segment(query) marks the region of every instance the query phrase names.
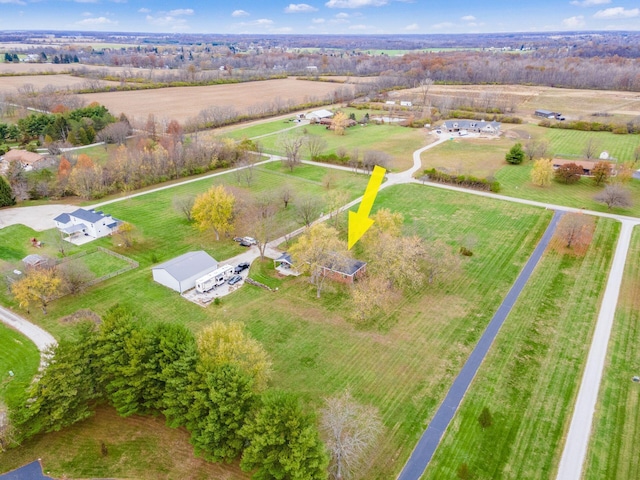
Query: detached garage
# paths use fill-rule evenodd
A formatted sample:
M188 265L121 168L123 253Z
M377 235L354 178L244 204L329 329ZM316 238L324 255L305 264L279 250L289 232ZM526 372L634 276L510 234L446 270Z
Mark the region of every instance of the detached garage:
M152 268L153 280L176 291L182 293L194 287L197 279L215 270L218 266L218 262L204 251L194 251L182 255Z

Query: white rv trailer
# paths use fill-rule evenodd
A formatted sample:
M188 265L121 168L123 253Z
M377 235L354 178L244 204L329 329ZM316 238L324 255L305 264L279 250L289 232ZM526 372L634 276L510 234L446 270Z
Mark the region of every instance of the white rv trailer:
M211 272L196 280L196 291L199 293L205 293L220 285L224 284L233 273L233 266L229 265L225 265Z

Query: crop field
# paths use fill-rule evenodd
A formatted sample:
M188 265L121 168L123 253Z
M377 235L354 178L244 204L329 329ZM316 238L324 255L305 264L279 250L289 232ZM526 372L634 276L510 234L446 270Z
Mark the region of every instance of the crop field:
M371 458L371 470L362 474L367 478L389 479L398 471L477 339L531 252L550 218L550 212L413 185L385 189L379 194L376 205L405 213L407 230L429 238L440 238L456 251L462 236L473 234L479 239L472 258L466 259L462 270L455 278L442 278L420 290L409 293L392 312L369 325L356 327L349 320L350 301L344 285L332 286L317 300L307 277L277 279L274 275L272 264L254 265L250 273L268 281L281 282L277 293L268 292L248 285L222 300L221 305L205 309L185 301L175 293L152 282L148 259L144 266L105 282L76 298L66 297L51 304L46 317L37 312L32 313L34 320L58 336L65 336L66 329L57 319L85 307L100 313L115 303L127 305L149 320L165 320L184 324L196 331L214 318L244 321L252 335L264 344L274 362L274 387L298 393L313 408L320 406L322 398L349 387L357 398L380 409L385 425L384 440ZM141 197L149 202L148 212L159 211L170 218L171 212L157 203L166 200L151 195ZM167 229L177 230L181 220L176 219L148 236L168 236ZM126 202L110 205L124 209L115 216L127 219L123 213L136 211ZM83 476L89 462L68 471L71 476ZM307 169L303 176L312 181L322 169ZM106 466L101 475L118 476L114 466ZM149 258L153 248L137 253L140 259ZM153 221L149 218L138 222L145 231ZM162 246L168 239L158 238L148 244ZM187 241L172 239L179 249ZM239 478L230 472L228 478ZM136 210L145 211L141 204Z
M640 254L640 233L636 226L629 252L618 306L609 344L609 349L598 402L595 413L590 446L584 468L583 478L587 480L640 478L640 459L638 455L638 438L640 438L640 384L632 382L632 377L639 375L640 353L637 347L640 336L640 306L638 292L640 288L640 266L636 260Z
M608 212L606 205L593 201L593 197L604 188L596 187L591 179L586 177L581 178L577 184L569 185L552 180L550 187L541 188L531 183L530 178L531 164L513 166L507 164L495 174L501 186L500 194L515 197L561 205L604 212ZM640 216L640 180L631 180L625 187L630 191L634 205L629 208L614 208L609 212L631 216Z
M588 251L581 257L548 249L499 334L423 478L428 479L455 478L462 464L467 464L470 479L492 479L554 478L568 427L607 276L619 230L619 223L608 219L598 219L595 233ZM488 408L493 424L483 429L477 419L484 408ZM631 476L609 476L597 475L591 478L635 478Z
M31 84L37 92L49 86L62 90L70 89L72 90L82 88L86 79L65 74L58 74L56 75L36 75L0 77L0 94L18 94L18 89L27 84ZM119 82L111 82L99 81L103 85L119 85ZM3 68L0 68L0 73L2 73Z
M308 125L304 127L309 135L316 135L324 139L327 145L323 153L336 153L337 150L342 149L350 156L354 150L357 150L361 159L365 151L370 150L382 151L393 157L390 167L391 171L404 171L413 165L412 155L414 151L434 141L433 136L427 136L425 130L401 127L396 125L380 125L370 124L365 127L359 125L346 129L345 134L340 136L320 125ZM266 152L280 154L284 153L278 147L278 134L264 137L260 140ZM307 152L303 150L303 158L308 157Z
M28 339L16 331L0 323L0 357L0 406L4 403L11 405L17 400L19 396L29 384L37 371L40 361L40 355L35 345ZM14 376L10 376L9 371L13 372Z
M296 104L301 104L313 98L321 99L343 86L325 82L313 82L289 78L262 81L195 87L176 87L151 90L84 94L81 96L88 102L97 102L105 106L116 116L123 112L131 119L146 120L149 115L154 115L157 120L176 120L182 123L188 119L195 117L203 110L209 107L231 107L241 113L246 113L249 107L279 98L284 102L291 100Z

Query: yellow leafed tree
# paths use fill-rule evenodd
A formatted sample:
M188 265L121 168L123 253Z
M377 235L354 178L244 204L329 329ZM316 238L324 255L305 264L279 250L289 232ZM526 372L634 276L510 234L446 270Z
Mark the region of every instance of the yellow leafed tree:
M28 312L31 305L36 304L42 308L44 314L47 314L46 307L60 292L61 288L61 280L57 275L55 271L51 269L38 269L30 272L21 279L12 284L11 291L14 297L18 302L21 308L26 308Z
M332 121L332 125L335 135L344 135L348 122L348 118L343 112L339 111L334 116Z
M220 235L228 234L232 231L234 219L235 196L221 185L213 187L196 198L192 210L192 217L201 231L206 230L210 228L214 230L216 236L216 240L220 240Z
M533 167L531 171L531 181L536 185L541 187L545 187L550 185L554 175L554 171L551 159L539 159L534 162Z
M225 364L231 364L236 366L254 379L254 384L257 390L264 390L271 375L271 362L266 352L258 341L249 337L245 334L243 322L236 322L224 323L220 321L215 321L199 333L197 340L197 345L201 361L209 370Z

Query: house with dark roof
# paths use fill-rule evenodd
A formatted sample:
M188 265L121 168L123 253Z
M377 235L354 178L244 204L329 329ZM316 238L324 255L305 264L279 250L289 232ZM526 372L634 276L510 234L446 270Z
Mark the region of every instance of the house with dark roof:
M100 211L90 210L80 208L71 213L64 213L54 218L54 222L56 226L62 233L67 235L67 240L72 241L78 237L89 237L92 239L100 238L114 233L123 222Z
M196 281L207 274L212 272L218 268L218 262L204 251L195 251L186 253L152 268L153 280L180 293L182 293L195 287Z
M474 133L482 133L496 135L500 134L501 123L496 121L486 122L487 121L469 120L454 120L446 120L441 128L451 133L457 133L462 134L471 132Z

